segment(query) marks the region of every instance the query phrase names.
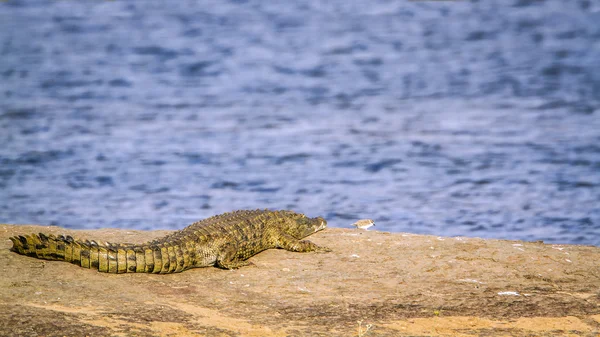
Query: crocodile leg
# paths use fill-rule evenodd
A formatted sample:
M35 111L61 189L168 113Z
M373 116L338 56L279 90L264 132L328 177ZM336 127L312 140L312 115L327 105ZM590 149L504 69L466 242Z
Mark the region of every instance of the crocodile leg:
M294 252L313 252L311 251L320 252L329 252L332 250L326 247L319 246L310 241L306 240L299 240L286 233L281 233L276 239L276 247L279 248Z
M223 247L222 252L216 261L215 266L225 269L236 269L245 266L252 265L252 263L246 260L239 258L238 249L237 245L234 243L228 243Z
M253 263L249 261L245 260L232 260L228 261L218 260L216 264L217 267L224 269L237 269L246 266L253 265Z

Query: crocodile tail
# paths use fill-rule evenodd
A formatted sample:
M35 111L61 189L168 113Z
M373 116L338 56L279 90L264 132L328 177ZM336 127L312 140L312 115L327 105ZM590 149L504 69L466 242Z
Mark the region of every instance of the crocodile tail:
M24 255L41 259L63 261L69 262L85 268L95 269L101 272L114 273L158 273L162 274L178 272L191 268L192 262L187 251L181 242L164 242L154 241L150 243L141 245L127 244L100 244L94 241L84 240L76 240L69 236L57 236L40 233L30 235L10 237L13 244L11 251Z

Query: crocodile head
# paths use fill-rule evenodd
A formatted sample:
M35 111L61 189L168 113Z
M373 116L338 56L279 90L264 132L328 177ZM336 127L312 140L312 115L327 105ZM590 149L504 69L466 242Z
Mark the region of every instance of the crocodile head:
M320 217L311 218L307 217L303 214L292 212L288 212L286 215L291 218L285 231L289 234L298 239L301 239L306 237L325 228L326 228L327 222L324 218Z

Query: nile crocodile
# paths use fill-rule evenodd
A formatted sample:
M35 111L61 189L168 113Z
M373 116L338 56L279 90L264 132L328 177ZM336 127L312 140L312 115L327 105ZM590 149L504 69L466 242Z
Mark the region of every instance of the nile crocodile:
M185 228L159 239L142 244L103 244L87 240L77 240L70 236L62 236L46 235L42 233L10 238L13 243L12 251L24 255L42 259L66 261L84 267L110 273L155 273L162 274L180 272L192 268L214 266L226 269L234 269L250 264L247 259L267 249L280 248L295 252L326 252L331 250L302 239L326 227L326 221L321 217L309 218L304 215L290 211L244 210L217 215L192 224Z

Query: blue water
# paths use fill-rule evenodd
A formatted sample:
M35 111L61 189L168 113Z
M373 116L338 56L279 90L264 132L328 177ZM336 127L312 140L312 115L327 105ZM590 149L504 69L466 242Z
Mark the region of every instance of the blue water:
M331 227L346 227L358 218L374 218L379 230L600 245L600 2L590 0L402 1L175 1L9 1L0 3L0 222L50 224L73 228L175 229L211 215L237 209L257 208L288 209L327 218Z

